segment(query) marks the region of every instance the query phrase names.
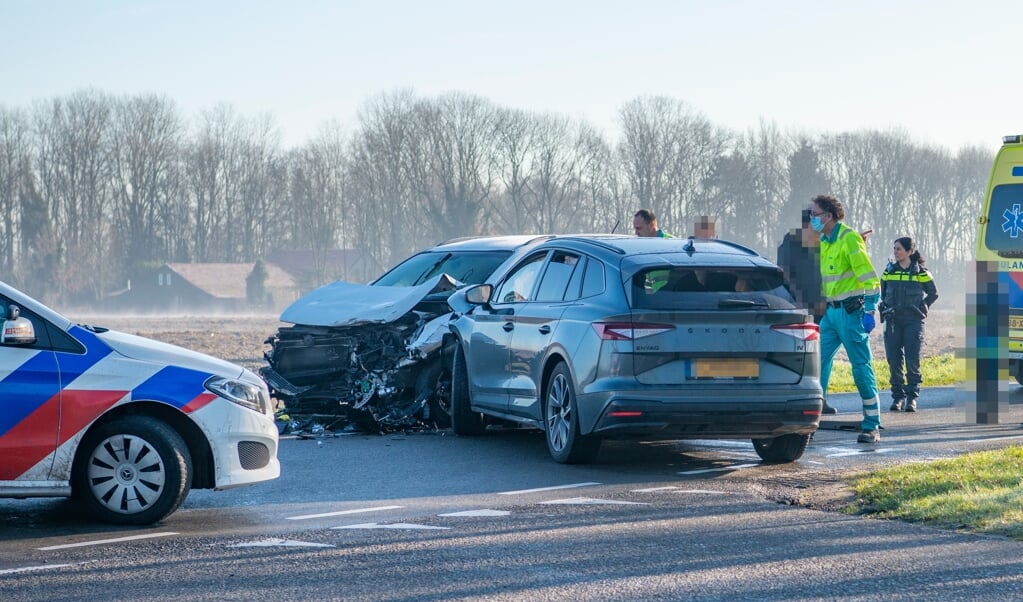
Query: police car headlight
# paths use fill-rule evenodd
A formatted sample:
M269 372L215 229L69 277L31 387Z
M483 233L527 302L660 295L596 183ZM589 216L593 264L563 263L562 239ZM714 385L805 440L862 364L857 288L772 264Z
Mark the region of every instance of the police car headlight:
M207 380L205 384L206 388L217 395L242 406L264 414L269 413L269 398L265 390L258 387L241 381L215 376Z

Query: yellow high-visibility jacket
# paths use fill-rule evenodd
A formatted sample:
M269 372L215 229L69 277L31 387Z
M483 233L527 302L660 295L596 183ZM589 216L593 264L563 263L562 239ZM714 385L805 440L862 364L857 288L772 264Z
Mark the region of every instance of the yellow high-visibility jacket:
M874 311L880 292L880 280L867 254L865 242L858 232L839 221L830 236L821 235L821 269L823 293L828 302L840 301L857 296L865 296L867 311Z

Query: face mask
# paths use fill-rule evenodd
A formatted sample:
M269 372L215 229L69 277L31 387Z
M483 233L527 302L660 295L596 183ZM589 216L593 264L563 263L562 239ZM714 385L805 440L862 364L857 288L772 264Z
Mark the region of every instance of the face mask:
M824 222L820 216L812 216L810 219L810 224L813 230L818 233L822 232L824 226Z

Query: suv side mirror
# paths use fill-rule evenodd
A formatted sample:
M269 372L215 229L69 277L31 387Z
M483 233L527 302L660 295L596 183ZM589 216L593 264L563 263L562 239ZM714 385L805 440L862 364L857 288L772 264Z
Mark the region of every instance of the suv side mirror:
M9 305L7 309L6 318L0 338L0 344L16 346L23 345L30 345L35 343L37 339L34 330L34 326L32 322L26 318L20 316L20 308L15 305Z
M490 284L480 284L467 289L465 295L466 301L473 304L482 305L489 303L493 290L493 286Z

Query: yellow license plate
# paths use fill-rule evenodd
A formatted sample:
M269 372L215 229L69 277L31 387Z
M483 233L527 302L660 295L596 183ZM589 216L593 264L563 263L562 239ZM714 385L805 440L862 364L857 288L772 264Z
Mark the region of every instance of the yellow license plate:
M1009 316L1009 329L1023 329L1023 316Z
M694 360L694 371L696 378L759 378L759 364L758 360L750 358L733 359L713 358Z

